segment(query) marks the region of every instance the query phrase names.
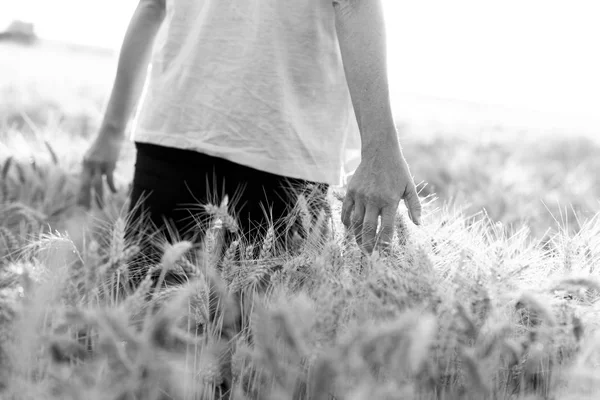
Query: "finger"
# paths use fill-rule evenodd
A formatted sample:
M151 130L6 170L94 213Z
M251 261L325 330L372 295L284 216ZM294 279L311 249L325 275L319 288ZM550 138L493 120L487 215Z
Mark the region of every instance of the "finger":
M112 193L117 193L117 190L114 181L114 170L111 170L106 173L107 184Z
M409 211L409 215L412 221L417 225L421 225L421 219L422 207L414 183L410 183L406 188L404 193L403 198L407 207Z
M99 169L95 169L92 175L91 182L92 186L94 190L94 197L97 204L99 208L103 208L103 187L102 174Z
M361 244L362 242L363 249L367 254L371 254L373 250L375 243L375 239L377 231L378 219L380 211L380 208L370 204L367 205L363 222Z
M383 249L388 251L391 247L391 242L392 242L395 224L395 219L396 213L394 208L388 206L383 209L381 213L381 228L379 236L378 245Z
M363 223L365 212L365 207L363 202L359 200L356 200L352 211L351 222L351 228L358 246L362 248L361 239L362 241L362 233Z
M91 188L92 170L88 165L84 165L81 176L80 181L81 184L78 196L78 204L88 209L90 208L91 198Z
M407 212L409 216L410 220L414 222L414 218L410 208L409 208L407 204Z
M349 229L351 225L351 220L352 212L355 203L354 198L352 192L347 192L342 206L341 216L342 222L347 229Z

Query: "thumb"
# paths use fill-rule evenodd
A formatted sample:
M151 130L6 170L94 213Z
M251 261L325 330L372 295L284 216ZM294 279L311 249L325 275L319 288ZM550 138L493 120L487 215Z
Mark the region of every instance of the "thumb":
M421 223L422 206L416 190L416 186L411 182L406 188L403 197L404 201L408 209L410 217L415 225L420 225Z

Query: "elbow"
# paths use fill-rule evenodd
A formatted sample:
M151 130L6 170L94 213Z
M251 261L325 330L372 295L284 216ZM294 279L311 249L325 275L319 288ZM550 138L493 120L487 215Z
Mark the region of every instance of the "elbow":
M166 12L166 0L140 0L138 7L142 8L145 12L159 19L163 18Z
M333 5L336 7L344 7L361 0L332 0Z
M370 0L332 0L333 7L339 10L343 10L355 8L355 7L360 4Z
M357 10L366 2L370 2L370 0L333 0L332 3L337 17L343 20L357 13Z

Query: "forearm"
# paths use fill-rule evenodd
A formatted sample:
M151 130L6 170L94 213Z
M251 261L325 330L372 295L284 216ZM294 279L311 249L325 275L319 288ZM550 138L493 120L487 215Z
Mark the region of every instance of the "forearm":
M385 30L381 0L340 0L334 1L337 34L347 82L360 131L363 154L378 148L382 145L391 146L399 145L392 114L389 93L387 71Z
M133 15L129 25L120 51L116 75L107 107L102 123L101 134L123 137L126 126L139 99L145 81L154 39L163 20L165 12L164 3L159 1L141 0L138 5Z

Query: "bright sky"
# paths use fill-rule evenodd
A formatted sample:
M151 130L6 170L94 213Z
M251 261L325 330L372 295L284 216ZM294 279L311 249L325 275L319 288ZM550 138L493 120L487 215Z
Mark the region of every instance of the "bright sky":
M600 14L600 0L508 0L496 1L472 0L383 0L386 14L390 84L393 92L417 94L495 104L561 114L587 119L600 126ZM130 16L136 4L136 0L110 0L94 1L72 0L22 0L18 1L2 1L0 5L0 26L4 26L15 17L34 22L39 36L113 47L119 46Z

